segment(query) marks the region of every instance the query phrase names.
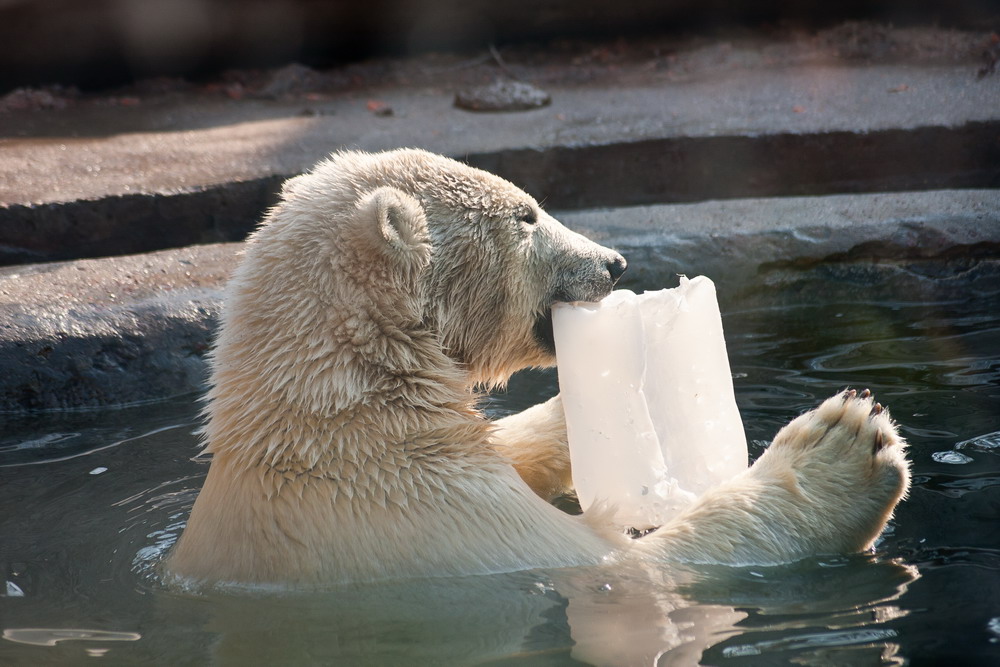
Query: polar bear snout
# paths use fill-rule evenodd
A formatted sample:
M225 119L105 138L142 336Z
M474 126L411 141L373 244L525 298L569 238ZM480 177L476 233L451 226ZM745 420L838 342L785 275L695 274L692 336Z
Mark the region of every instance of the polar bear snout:
M566 271L552 298L551 302L597 302L607 296L613 289L627 268L627 262L623 256L612 250L597 245L600 251L586 258L575 266Z
M608 262L606 266L611 280L612 287L615 285L627 269L627 262L623 256L615 252L613 255L613 259Z

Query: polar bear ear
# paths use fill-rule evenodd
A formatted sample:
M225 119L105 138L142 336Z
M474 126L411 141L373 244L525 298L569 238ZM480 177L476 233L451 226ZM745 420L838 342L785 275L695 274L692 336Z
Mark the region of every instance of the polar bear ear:
M395 188L381 187L366 194L357 203L358 213L354 230L355 239L389 259L420 268L429 262L431 249L425 214L419 202L413 197Z

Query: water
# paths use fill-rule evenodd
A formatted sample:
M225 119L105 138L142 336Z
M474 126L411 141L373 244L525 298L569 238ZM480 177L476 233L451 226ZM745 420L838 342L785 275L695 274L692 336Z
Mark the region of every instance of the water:
M874 554L817 558L778 568L591 568L348 588L315 594L193 595L164 589L156 582L155 565L182 527L208 466L196 460L197 405L193 397L126 409L3 419L0 462L0 664L332 664L649 665L742 665L999 664L1000 648L1000 261L867 265L840 264L767 272L753 287L718 282L739 404L755 458L782 424L844 386L870 387L897 419L911 445L915 484ZM504 415L540 401L555 391L554 372L517 376L507 392L486 400L491 414Z

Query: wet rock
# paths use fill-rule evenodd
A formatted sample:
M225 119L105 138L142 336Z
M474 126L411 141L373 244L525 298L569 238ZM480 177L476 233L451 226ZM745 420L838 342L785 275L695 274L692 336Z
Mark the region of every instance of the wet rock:
M0 200L0 265L129 254L192 245L242 240L254 227L263 211L275 203L280 186L288 174L255 179L229 181L217 185L173 193L140 193L121 196L82 198L67 202L4 206Z
M206 379L206 359L223 298L223 286L237 262L242 243L197 246L142 255L0 268L0 413L120 405L198 390ZM942 271L953 272L982 258L1000 257L1000 190L953 190L928 192L761 199L740 199L556 213L566 225L602 244L620 249L631 262L624 287L646 289L669 284L677 273L712 276L732 302L791 271L820 264L855 267L860 271L900 261L931 268L926 260L938 261Z
M961 265L1000 256L1000 190L943 190L924 192L716 200L689 204L667 204L560 213L556 216L569 227L602 244L619 250L630 262L621 286L636 289L672 283L674 274L709 275L732 302L785 273L819 265L857 266L858 271L884 263L923 263L933 261L950 273L961 273Z
M11 267L0 272L0 392L0 412L19 412L119 405L157 399L201 389L206 379L205 356L210 347L222 301L222 288L236 262L240 244L216 244L141 255L51 264Z
M497 80L491 84L472 88L461 91L456 94L454 103L456 107L471 111L520 111L541 108L551 103L551 98L548 93L530 84L518 81L506 80Z

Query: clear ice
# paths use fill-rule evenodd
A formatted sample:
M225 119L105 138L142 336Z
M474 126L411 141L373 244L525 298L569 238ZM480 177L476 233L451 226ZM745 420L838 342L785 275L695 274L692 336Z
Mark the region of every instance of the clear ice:
M628 290L616 290L599 303L556 304L553 313L560 390L566 416L574 483L584 511L599 501L615 508L615 520L624 527L647 528L660 525L710 487L747 468L748 452L744 430L736 403L715 288L712 280L702 276L690 280L681 276L679 287L636 295Z

